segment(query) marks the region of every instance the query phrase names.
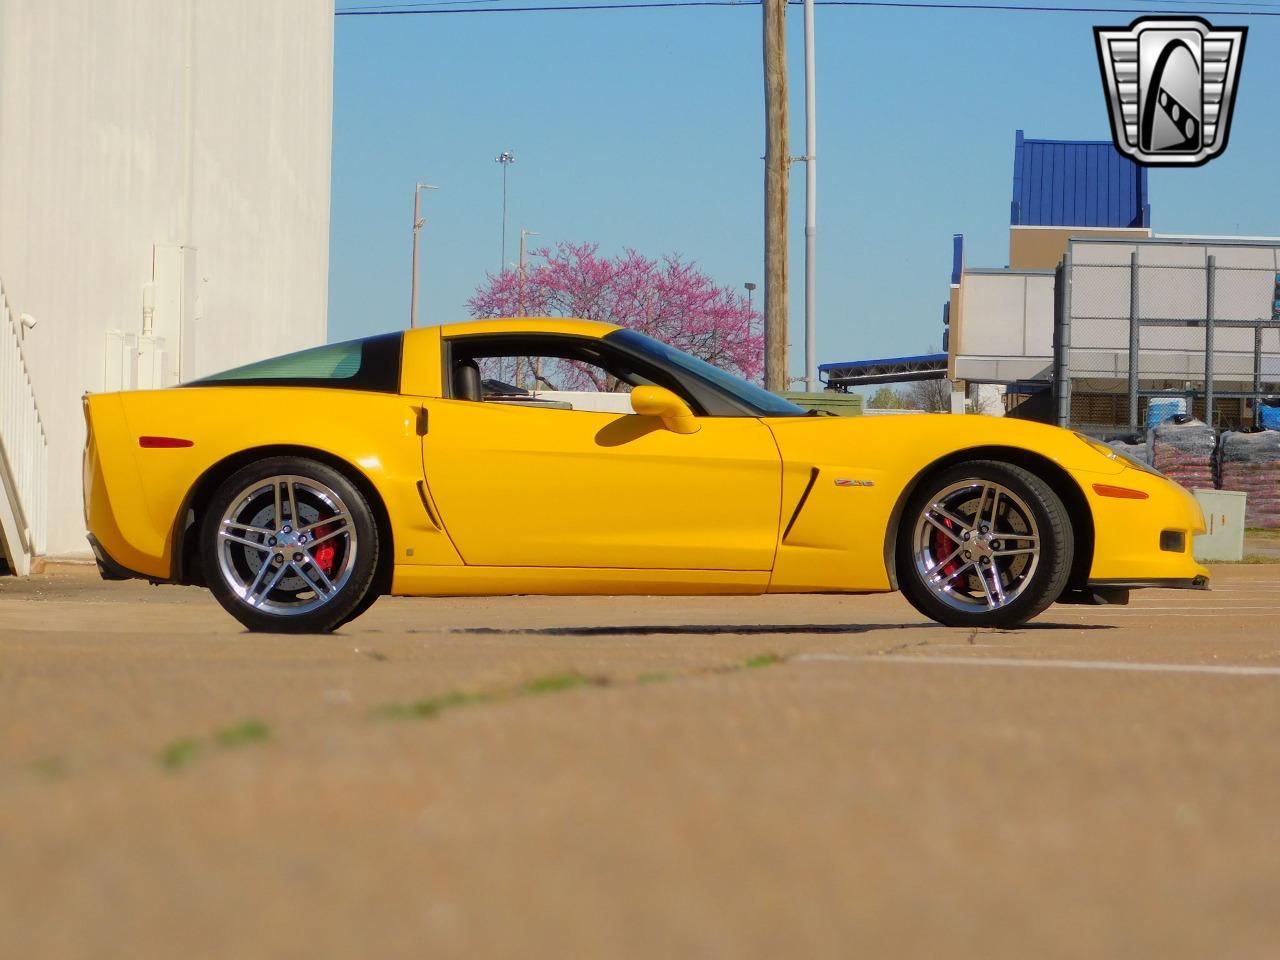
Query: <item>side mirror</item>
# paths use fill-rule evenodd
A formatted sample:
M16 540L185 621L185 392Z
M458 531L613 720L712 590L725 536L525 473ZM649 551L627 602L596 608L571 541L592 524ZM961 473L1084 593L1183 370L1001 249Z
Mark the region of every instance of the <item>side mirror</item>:
M661 419L665 428L673 432L683 434L692 434L698 432L700 425L692 411L684 401L670 390L657 386L636 386L631 392L631 402L633 410L639 415L657 417Z

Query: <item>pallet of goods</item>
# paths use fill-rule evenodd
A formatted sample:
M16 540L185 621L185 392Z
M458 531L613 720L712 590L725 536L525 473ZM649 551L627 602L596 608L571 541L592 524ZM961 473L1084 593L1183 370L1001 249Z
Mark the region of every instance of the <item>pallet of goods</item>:
M1216 433L1210 426L1187 415L1178 415L1156 426L1151 432L1151 463L1155 469L1187 489L1215 489L1214 459L1217 447Z
M1280 430L1265 430L1251 433L1229 432L1222 435L1220 459L1221 489L1247 493L1245 527L1271 529L1280 528Z

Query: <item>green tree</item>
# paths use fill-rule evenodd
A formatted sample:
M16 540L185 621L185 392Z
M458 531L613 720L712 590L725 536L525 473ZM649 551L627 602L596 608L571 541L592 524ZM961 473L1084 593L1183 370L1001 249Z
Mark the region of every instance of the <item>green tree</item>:
M875 392L868 402L868 407L876 409L901 409L907 407L906 399L904 395L887 386L881 386Z

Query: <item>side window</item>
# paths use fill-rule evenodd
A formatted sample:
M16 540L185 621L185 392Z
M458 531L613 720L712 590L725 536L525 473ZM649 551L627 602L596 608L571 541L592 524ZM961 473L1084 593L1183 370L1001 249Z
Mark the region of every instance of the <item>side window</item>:
M518 403L561 409L631 413L630 396L631 386L599 365L582 360L546 355L532 354L528 355L486 357L478 359L481 381L482 399L486 402Z
M402 343L402 334L396 332L348 342L328 344L287 355L268 359L192 381L189 385L279 385L312 386L396 393L399 389Z
M452 398L472 401L553 409L621 413L631 413L630 392L633 386L655 382L620 356L594 341L562 337L476 337L455 339L449 345Z
M479 360L484 379L525 389L580 392L628 392L630 386L601 365L587 361L547 355L531 354L515 356L487 357Z

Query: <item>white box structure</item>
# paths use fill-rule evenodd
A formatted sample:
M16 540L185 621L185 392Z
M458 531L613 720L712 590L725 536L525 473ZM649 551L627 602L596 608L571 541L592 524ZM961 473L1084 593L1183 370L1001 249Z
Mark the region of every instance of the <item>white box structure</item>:
M1192 491L1204 512L1207 532L1194 538L1194 556L1197 561L1240 561L1243 557L1246 502L1247 495L1243 492L1198 489Z

